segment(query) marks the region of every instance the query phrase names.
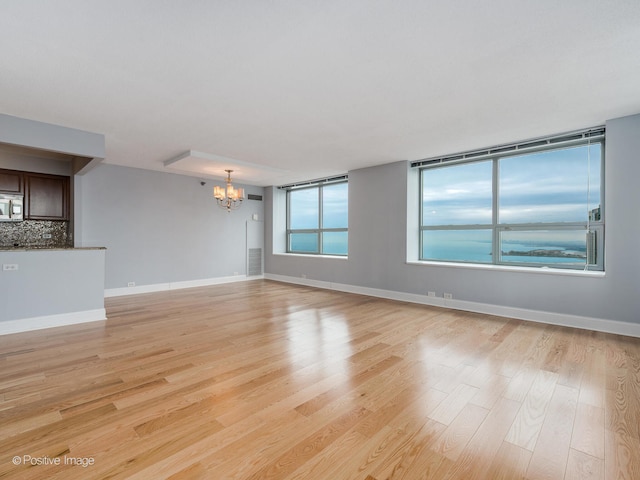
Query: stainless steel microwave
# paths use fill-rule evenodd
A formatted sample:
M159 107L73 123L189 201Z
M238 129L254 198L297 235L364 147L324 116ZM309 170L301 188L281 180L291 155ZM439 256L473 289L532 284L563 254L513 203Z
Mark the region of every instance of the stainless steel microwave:
M0 194L0 221L23 221L23 195L4 194Z

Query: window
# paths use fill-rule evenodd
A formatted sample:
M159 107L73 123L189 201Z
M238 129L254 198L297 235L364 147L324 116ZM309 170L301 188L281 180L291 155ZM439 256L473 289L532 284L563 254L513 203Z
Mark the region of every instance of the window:
M604 129L600 128L525 144L513 145L447 158L416 162L412 165L421 167L420 260L580 269L603 270L604 211L603 207Z
M287 252L293 253L317 254L346 256L348 251L348 184L344 176L337 180L329 180L311 183L303 186L281 187L287 189Z

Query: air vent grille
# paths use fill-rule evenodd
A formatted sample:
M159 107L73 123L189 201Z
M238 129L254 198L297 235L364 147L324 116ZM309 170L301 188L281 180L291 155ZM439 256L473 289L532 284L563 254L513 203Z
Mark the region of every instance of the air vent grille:
M262 248L248 248L248 276L262 275Z

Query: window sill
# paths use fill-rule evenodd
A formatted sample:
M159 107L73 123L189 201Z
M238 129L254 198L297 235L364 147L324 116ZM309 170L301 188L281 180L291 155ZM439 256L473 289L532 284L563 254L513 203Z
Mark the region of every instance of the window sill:
M575 276L582 277L603 278L606 276L604 271L592 271L578 270L562 269L546 267L528 267L518 266L496 265L448 262L420 261L407 261L407 265L412 265L449 268L458 268L476 270L501 271L523 273L533 274L554 275Z
M308 258L323 259L348 260L348 256L328 255L312 254L292 253L288 253L283 252L279 253L275 253L272 255L277 256L300 257Z

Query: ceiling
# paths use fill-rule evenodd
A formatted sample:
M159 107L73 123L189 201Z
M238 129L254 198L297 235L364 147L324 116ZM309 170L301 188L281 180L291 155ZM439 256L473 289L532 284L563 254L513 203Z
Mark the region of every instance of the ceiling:
M3 0L0 6L0 113L105 134L107 163L209 178L223 178L225 168L234 169L234 181L258 185L276 185L342 174L350 170L402 160L415 160L600 125L606 120L640 112L640 1L634 0L441 1L417 0L208 0L174 1L142 0Z

